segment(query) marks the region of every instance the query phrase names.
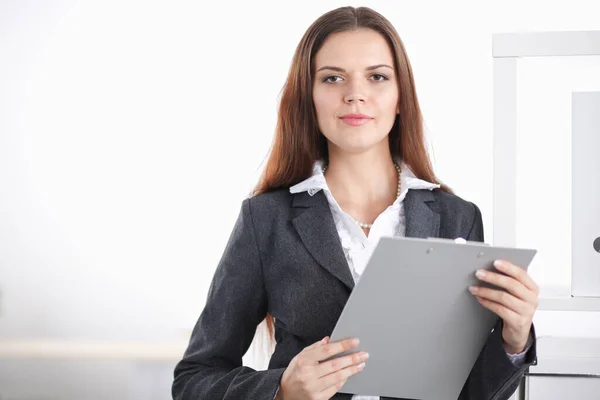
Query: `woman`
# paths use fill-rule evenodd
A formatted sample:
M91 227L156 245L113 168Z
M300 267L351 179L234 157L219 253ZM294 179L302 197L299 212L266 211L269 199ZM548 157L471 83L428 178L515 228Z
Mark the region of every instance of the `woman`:
M351 339L329 343L327 336L332 330L378 239L385 235L457 238L483 242L482 218L477 206L456 196L436 179L425 149L421 117L411 67L398 34L385 18L368 8L345 7L328 12L312 24L298 45L282 96L274 144L262 178L253 197L243 201L240 214L213 279L205 307L195 327L187 351L175 370L174 399L380 399L375 396L354 396L338 393L348 378L364 369L367 353L360 352L323 363L318 362L356 346ZM535 338L531 321L538 302L538 287L522 269L510 264L497 265L502 274L488 273L480 279L507 289L508 293L483 287L471 289L480 302L500 317L460 394L460 399L507 399L514 392L525 369L535 360ZM266 372L242 366L242 358L251 343L257 326L264 318L277 343Z

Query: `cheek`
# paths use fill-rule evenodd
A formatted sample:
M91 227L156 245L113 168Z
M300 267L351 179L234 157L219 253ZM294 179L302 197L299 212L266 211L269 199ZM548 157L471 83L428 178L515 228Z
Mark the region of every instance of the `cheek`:
M396 89L391 89L393 90L389 90L382 94L380 98L381 101L380 104L385 110L392 110L395 115L398 104L398 93Z
M313 100L317 114L319 118L325 117L331 113L335 112L335 104L336 97L334 91L321 90L317 89L313 91Z

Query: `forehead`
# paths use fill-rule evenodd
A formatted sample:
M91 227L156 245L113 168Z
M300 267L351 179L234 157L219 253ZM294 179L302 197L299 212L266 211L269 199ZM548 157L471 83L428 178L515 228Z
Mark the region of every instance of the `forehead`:
M322 66L335 66L343 68L352 66L357 67L373 65L385 63L393 66L393 55L390 47L385 39L381 34L370 29L361 28L363 29L348 31L331 34L326 40L315 56L315 66L317 69Z

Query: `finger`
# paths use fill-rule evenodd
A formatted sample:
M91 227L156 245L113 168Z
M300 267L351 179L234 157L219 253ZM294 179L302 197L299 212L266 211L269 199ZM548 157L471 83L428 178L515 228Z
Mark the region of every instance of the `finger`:
M319 393L319 398L322 399L332 399L345 384L348 380L343 380Z
M316 370L316 374L318 377L322 377L336 371L347 367L353 365L357 365L362 362L366 362L369 356L369 354L363 351L341 357L335 358L331 360L324 362L319 365Z
M312 356L313 352L318 348L325 345L329 342L329 336L327 336L322 339L306 347L295 357L298 367L303 367L312 366L319 363L317 359L316 361L314 356Z
M494 267L500 271L516 279L526 287L534 292L539 293L539 288L535 281L531 277L525 270L505 260L496 260L494 263Z
M337 385L335 385L319 393L319 398L324 399L332 399L339 390L345 385L346 381L342 381Z
M305 348L307 351L328 343L329 339L329 336L327 336L322 339L316 342Z
M516 297L529 302L534 302L537 295L526 287L520 282L513 278L505 275L494 272L483 270L478 270L476 273L477 278L483 281L507 290Z
M318 362L329 358L345 351L353 349L357 346L359 342L357 338L349 338L334 342L328 343L310 350L307 354L307 356L311 362Z
M492 301L510 309L520 315L529 317L533 315L535 309L533 305L516 297L511 294L504 291L481 287L474 286L469 288L472 294L484 299Z
M358 373L363 370L365 366L364 362L357 365L352 365L334 372L321 378L319 381L319 386L321 387L321 391L327 390L333 387L336 388L336 391L340 389L350 376L354 375Z
M478 302L483 306L493 312L497 315L507 324L514 327L520 326L522 321L524 317L523 317L512 310L506 307L492 301L478 297L477 298Z

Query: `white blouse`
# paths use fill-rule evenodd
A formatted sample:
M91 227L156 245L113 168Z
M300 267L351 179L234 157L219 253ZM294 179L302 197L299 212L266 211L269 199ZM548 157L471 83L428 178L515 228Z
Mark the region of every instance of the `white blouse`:
M375 247L382 236L405 236L405 218L403 200L409 190L433 190L441 185L418 179L406 164L401 163L401 195L376 218L367 236L350 215L343 211L334 198L328 187L323 171L323 161L319 160L314 164L312 176L290 188L291 193L307 192L311 196L323 189L329 204L337 231L350 269L355 282L358 282ZM515 365L520 365L524 362L526 350L522 353L508 356ZM379 396L370 396L354 395L351 400L379 400Z
M408 190L422 189L429 190L439 188L440 184L435 184L416 178L406 164L401 165L401 195L377 217L373 224L368 236L364 232L351 216L342 210L334 198L328 187L322 171L323 161L317 161L313 168L313 174L310 178L291 187L289 192L296 193L307 191L311 196L323 189L329 204L340 240L355 282L357 283L375 247L382 236L405 236L405 219L403 202Z

